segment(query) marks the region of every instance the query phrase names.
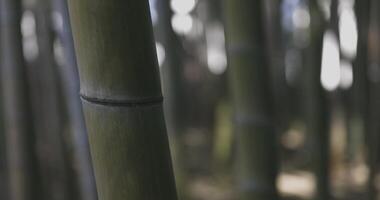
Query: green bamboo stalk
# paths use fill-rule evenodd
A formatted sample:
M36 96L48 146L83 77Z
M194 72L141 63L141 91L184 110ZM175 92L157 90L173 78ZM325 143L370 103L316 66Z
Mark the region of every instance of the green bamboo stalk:
M354 9L357 17L358 31L358 38L357 55L354 61L354 65L353 72L355 80L353 83L352 93L352 97L353 111L355 115L362 119L363 122L367 121L368 113L368 109L367 105L368 99L368 41L369 28L370 16L370 10L371 6L370 0L356 0Z
M6 138L4 126L4 111L3 107L0 106L0 199L9 199L9 191L8 176L7 163L6 158L7 160L6 153ZM3 105L3 94L0 86L0 105ZM0 61L1 59L1 52L2 50L0 46L0 48ZM2 84L1 77L0 75L0 85ZM0 39L2 34L0 30ZM2 65L0 63L0 70L1 72L1 67ZM0 41L1 43L1 38Z
M290 116L289 103L289 90L288 86L286 82L285 65L285 45L284 38L281 21L282 13L281 8L282 0L272 0L270 1L265 1L264 3L265 13L264 11L265 18L266 24L265 22L266 45L267 52L271 59L268 60L268 62L271 76L272 88L271 88L274 92L274 99L275 113L278 124L276 128L282 132L287 128Z
M379 134L380 126L378 120L380 117L380 91L380 84L378 80L380 76L376 73L373 72L379 70L380 64L380 39L379 35L380 31L380 2L373 0L370 3L370 32L369 37L368 74L368 113L366 126L367 130L366 129L367 154L367 158L369 169L369 176L368 185L369 199L372 200L378 199L378 191L376 187L376 175L379 171L378 169L379 165L378 161L379 157Z
M64 115L61 98L62 92L59 83L59 77L57 71L57 65L54 59L54 35L52 27L50 1L46 0L38 0L32 7L36 20L36 34L39 54L34 69L29 71L34 80L32 85L33 105L33 110L37 140L38 157L40 162L41 178L43 186L43 192L44 198L53 200L76 199L74 190L70 181L73 176L69 176L69 161L66 154L66 148L64 144Z
M34 142L35 142L31 113L30 98L28 92L27 77L22 48L22 43L20 25L22 8L21 7L21 1L17 0L0 0L1 16L1 83L4 108L4 116L5 122L7 159L9 172L10 186L10 198L13 200L35 200L40 199L38 195L39 189L39 181L37 177L37 167Z
M168 126L169 133L171 132L176 135L180 134L183 130L183 119L181 118L183 111L181 104L183 96L182 91L183 86L182 77L182 63L181 59L183 52L178 36L174 32L171 24L172 12L170 6L170 0L157 0L158 22L157 27L155 33L156 40L161 43L164 47L166 56L161 69L162 80L164 92L165 102L165 106L167 109L166 115Z
M6 143L5 139L4 118L3 109L4 108L0 107L0 134L0 199L9 199L9 193L8 174L7 163L6 158L7 160L6 153ZM0 91L0 99L4 99L3 98L1 92ZM0 105L2 105L2 100L0 100ZM0 83L1 85L1 80Z
M99 200L122 200L126 199L145 200L151 199L164 200L177 200L163 113L160 81L153 41L153 33L147 0L117 0L111 1L95 0L69 0L69 6L80 75L82 100L89 137L91 153L93 160Z
M319 7L317 0L309 0L310 20L310 43L306 51L306 59L307 59L304 71L304 93L305 109L306 131L308 135L307 148L310 154L311 168L316 178L317 191L314 199L327 200L330 198L329 165L329 144L328 123L327 100L320 81L322 56L323 38L326 27L326 23L323 17L323 14Z
M67 110L69 130L70 134L68 142L72 145L72 167L74 168L75 184L78 189L79 195L81 200L97 200L97 194L91 158L90 156L88 140L82 108L82 106L79 95L79 79L72 35L68 10L67 0L53 0L53 10L61 17L62 21L61 27L56 27L56 33L63 47L65 61L62 65L58 67L60 77L62 81L62 85L63 89L65 106Z
M6 137L4 125L4 111L3 107L0 107L0 199L9 199L9 194L8 173L7 162L6 141ZM1 86L0 88L0 105L3 105L3 95L1 91ZM1 77L0 75L0 84L2 84ZM0 70L1 68L1 63L0 65ZM1 48L0 51L1 53Z
M358 154L357 147L355 148L358 138L364 138L364 142L366 142L368 133L366 125L368 118L368 70L368 36L369 32L370 10L370 1L368 0L355 1L354 10L357 18L358 34L357 54L355 59L353 61L353 71L354 81L349 95L349 102L351 106L351 111L350 120L348 124L349 128L348 139L347 160L348 162L352 161L356 158Z
M175 33L172 27L171 20L173 14L170 7L170 0L157 0L155 6L157 10L158 18L156 26L154 28L155 39L165 48L165 59L160 67L161 72L164 100L164 109L167 127L172 151L175 176L178 194L180 199L187 199L186 183L188 178L186 177L185 162L186 158L185 154L184 135L185 130L183 113L184 109L183 78L183 61L182 59L184 51L180 43L179 38Z
M275 183L277 171L275 131L274 130L273 121L274 115L272 110L273 106L270 87L269 72L267 57L265 50L265 42L263 22L263 1L239 0L225 0L226 18L226 38L229 61L230 84L232 91L233 102L235 109L235 125L237 144L237 156L236 161L238 166L237 170L239 195L241 200L260 200L264 199L269 200L277 199L277 193Z

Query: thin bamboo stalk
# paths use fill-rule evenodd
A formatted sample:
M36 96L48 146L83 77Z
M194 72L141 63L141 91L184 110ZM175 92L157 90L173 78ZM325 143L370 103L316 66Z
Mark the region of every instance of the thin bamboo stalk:
M75 194L72 190L70 182L68 159L65 153L65 149L63 136L64 130L64 118L61 97L61 91L59 83L59 78L57 72L57 66L54 58L54 34L52 29L50 1L46 0L37 0L32 8L36 21L36 36L39 54L33 70L29 70L30 75L34 77L31 90L33 105L33 116L35 124L36 134L36 139L41 177L43 188L43 198L48 199L55 200L74 199Z
M31 104L27 84L27 77L22 48L22 43L20 26L22 9L20 0L0 0L1 18L1 79L2 93L4 108L4 118L5 122L7 159L9 172L10 186L10 198L13 200L35 200L39 199L38 195L39 187L35 149L35 141L31 113Z
M71 135L68 138L73 147L72 160L73 158L73 165L75 176L75 182L78 188L80 199L85 200L97 200L97 194L91 158L90 156L88 140L82 108L82 106L79 95L79 79L72 35L67 3L67 0L53 0L53 9L59 16L62 22L61 27L56 27L56 31L58 38L61 42L64 52L65 63L58 67L60 77L62 81L62 85L63 89L65 106L68 111L68 123Z
M326 23L323 17L323 14L319 7L317 0L309 0L310 22L310 43L306 51L306 62L304 74L304 94L305 108L306 130L308 136L307 149L309 150L311 157L311 168L316 178L316 183L317 189L315 199L326 200L330 198L329 164L329 142L328 121L327 102L326 95L320 81L321 71L322 52L323 42L323 38L326 27Z
M275 182L277 173L276 148L275 133L273 123L274 118L272 98L270 87L270 77L265 48L265 42L263 22L263 1L239 0L225 0L226 18L226 38L229 61L230 84L235 110L235 127L237 142L237 156L236 161L238 166L237 170L239 195L242 200L260 200L265 199L269 200L278 199Z
M349 94L349 104L351 108L346 108L351 111L350 120L348 124L347 145L347 162L351 162L356 159L361 151L358 148L358 138L362 139L359 143L367 143L368 137L367 139L368 133L367 129L368 121L368 98L369 96L368 91L369 87L368 80L368 36L369 32L370 10L370 1L368 0L355 1L354 10L357 18L358 34L357 53L356 57L353 61L353 73L354 81Z
M160 68L162 80L164 99L165 97L164 106L165 117L172 151L175 176L178 194L180 199L186 198L187 194L186 188L187 188L186 184L188 177L184 166L186 162L184 139L185 126L184 125L185 120L183 115L184 107L184 100L183 63L183 57L184 51L180 43L179 38L174 31L172 27L171 21L173 13L170 7L170 0L157 0L155 6L157 10L158 18L156 26L154 28L154 33L156 41L160 43L163 47L165 52L165 57Z
M368 113L366 127L367 140L366 138L367 145L367 155L369 170L368 190L369 194L369 199L372 200L378 199L378 191L376 187L376 175L379 171L378 169L379 165L378 161L379 157L379 134L380 126L378 120L380 117L380 96L379 89L380 91L379 75L375 72L380 69L380 39L379 35L380 31L380 2L374 0L370 2L370 25L368 43L369 41L368 70Z
M287 128L289 119L291 114L289 112L289 90L288 86L286 82L285 63L285 47L284 36L281 23L282 13L281 8L282 0L273 0L271 1L265 1L264 4L265 11L264 13L266 24L265 22L266 45L267 52L271 59L268 60L269 67L270 71L272 84L272 88L271 88L274 92L274 100L275 112L278 130L282 132Z

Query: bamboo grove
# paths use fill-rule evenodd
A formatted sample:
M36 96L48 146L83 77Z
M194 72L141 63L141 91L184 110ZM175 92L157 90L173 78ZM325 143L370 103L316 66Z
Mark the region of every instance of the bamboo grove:
M9 200L279 200L379 200L380 137L380 1L374 0L117 0L0 0L0 199Z

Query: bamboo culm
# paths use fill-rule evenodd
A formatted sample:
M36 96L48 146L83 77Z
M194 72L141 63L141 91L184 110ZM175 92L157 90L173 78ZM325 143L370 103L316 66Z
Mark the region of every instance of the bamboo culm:
M274 200L279 198L276 190L277 160L276 143L274 125L273 101L270 86L270 75L265 48L265 42L262 10L264 1L238 0L225 0L226 38L229 63L229 78L232 95L233 104L235 108L235 128L237 144L236 154L239 199L246 200Z
M17 0L0 0L1 18L1 81L3 104L6 138L7 164L8 164L10 187L10 199L15 200L36 200L40 199L39 194L39 182L37 170L35 142L35 135L33 129L33 122L31 114L31 103L28 89L27 76L22 47L22 39L20 27L22 11L21 1Z
M43 198L54 200L74 199L75 193L72 189L70 182L71 176L68 175L70 170L63 138L64 128L64 118L61 98L62 92L58 75L57 66L54 58L54 35L52 27L50 1L46 0L37 0L31 8L36 20L36 34L39 53L33 69L28 71L33 80L31 83L31 93L33 105L33 116L36 133L37 153L39 161L39 167L43 189Z
M380 56L379 58L380 51L379 35L380 31L380 1L371 0L370 5L370 21L369 27L370 27L368 40L369 44L368 67L367 71L368 77L368 105L366 127L366 135L367 157L369 169L369 175L368 186L369 198L367 199L373 200L378 199L378 191L376 185L376 174L380 171L378 170L379 164L379 134L380 126L378 120L380 117L380 91L380 84L378 80L379 75L373 72L380 69Z
M162 107L162 98L157 60L154 46L153 33L147 0L117 0L111 1L95 0L69 0L69 8L80 77L82 100L86 124L89 136L90 148L93 161L99 200L122 200L126 199L143 200L153 199L160 200L176 200L177 198Z
M183 68L183 51L179 38L174 31L171 24L171 19L173 14L170 7L170 0L157 0L155 6L157 10L158 16L157 24L154 27L155 39L165 48L165 58L160 67L162 80L164 99L165 97L164 108L166 122L172 151L173 161L175 176L179 198L186 198L187 193L186 188L187 174L184 166L186 162L185 147L183 139L185 130L183 113L184 109L184 98L183 89L184 85Z
M316 0L309 1L310 19L310 41L309 45L306 49L306 64L304 70L304 110L307 136L306 147L310 156L310 169L315 174L317 189L316 194L314 198L320 200L328 200L330 196L329 165L329 149L328 116L326 95L320 81L323 42L323 38L327 25L324 19L323 14Z
M59 14L62 21L61 27L55 27L56 33L63 47L65 62L58 66L60 77L62 81L63 92L65 97L64 101L68 116L68 121L70 136L68 136L69 140L73 147L73 152L71 156L73 161L73 165L75 178L75 183L77 186L80 194L79 195L81 200L97 200L97 194L95 180L90 153L86 128L82 110L82 106L79 95L79 79L72 35L67 3L67 0L54 0L52 5L54 11Z

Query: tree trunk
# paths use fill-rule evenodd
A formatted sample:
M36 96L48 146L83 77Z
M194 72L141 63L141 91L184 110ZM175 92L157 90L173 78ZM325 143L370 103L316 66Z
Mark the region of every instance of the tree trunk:
M126 199L143 200L151 199L164 200L177 200L176 194L162 106L162 99L159 75L154 47L148 0L118 0L111 1L95 0L69 0L69 6L80 75L82 100L89 137L91 153L93 160L99 198L101 200L122 200Z
M38 195L39 187L35 149L35 137L33 129L33 121L31 115L31 103L28 91L27 77L23 54L21 33L20 26L22 10L21 5L21 1L17 0L1 0L1 57L1 75L4 110L5 125L7 149L7 154L10 184L10 198L13 200L35 200L40 199Z
M241 0L226 0L225 8L226 10L226 38L229 61L229 76L233 102L235 109L235 126L237 141L237 158L238 186L241 200L260 200L265 199L270 200L277 199L277 195L275 182L277 171L275 133L273 123L273 107L270 86L268 61L265 49L265 42L263 22L263 1Z

